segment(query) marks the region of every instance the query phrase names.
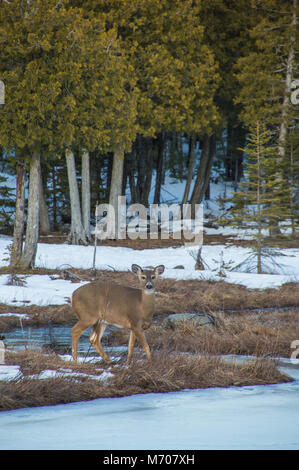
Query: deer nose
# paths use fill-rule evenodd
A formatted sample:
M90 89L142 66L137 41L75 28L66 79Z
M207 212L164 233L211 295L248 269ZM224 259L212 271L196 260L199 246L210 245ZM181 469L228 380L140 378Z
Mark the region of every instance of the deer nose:
M152 289L153 287L152 283L148 282L147 284L146 282L146 288L148 289Z

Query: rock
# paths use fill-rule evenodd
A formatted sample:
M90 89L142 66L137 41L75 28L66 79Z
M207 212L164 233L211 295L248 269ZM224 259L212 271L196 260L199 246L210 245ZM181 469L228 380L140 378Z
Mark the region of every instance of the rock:
M178 265L173 268L175 269L185 269L183 265Z
M211 314L205 313L181 313L179 314L172 314L166 317L162 324L163 328L174 328L185 322L190 322L190 324L194 324L196 327L200 327L204 326L210 328L214 327L216 324L216 320Z

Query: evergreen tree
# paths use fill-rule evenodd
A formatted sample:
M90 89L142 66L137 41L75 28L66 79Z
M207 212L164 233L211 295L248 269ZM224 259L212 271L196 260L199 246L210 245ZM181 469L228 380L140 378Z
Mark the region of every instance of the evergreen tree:
M75 2L83 6L87 13L105 14L108 25L117 28L118 36L121 46L126 52L130 64L136 77L139 94L137 102L137 118L139 134L143 137L153 137L157 139L157 176L155 196L156 203L159 198L161 179L162 159L166 133L176 131L178 135L184 133L211 133L213 128L218 121L218 111L213 99L219 76L213 54L203 39L204 29L199 20L199 1L187 0L142 0L137 2L113 0L105 0L95 1ZM121 173L119 169L117 194L121 189ZM140 152L138 160L144 156ZM114 177L110 185L114 186Z
M211 49L221 72L214 99L220 115L219 125L213 129L212 144L216 136L218 141L225 137L225 152L221 162L224 166L226 179L234 182L235 188L242 174L242 163L243 153L237 149L245 145L246 130L243 123L239 118L239 105L233 101L238 95L240 85L233 72L237 59L249 53L253 42L248 32L257 22L257 12L247 0L212 0L208 2L200 1L199 22L204 25L204 41ZM201 202L207 185L206 181L210 176L210 169L215 159L216 145L214 154L206 151L208 136L201 135L202 145L202 157L197 170L197 184L200 188L195 190L190 198L197 202Z
M295 52L298 42L296 34L296 27L298 11L297 0L288 1L274 0L252 0L252 5L257 13L257 24L251 29L250 34L253 41L253 46L244 57L240 58L237 65L237 77L241 87L236 101L241 107L240 117L246 126L253 125L257 119L265 124L273 137L273 145L277 146L276 174L281 185L287 185L292 179L288 172L292 168L291 157L288 147L288 135L291 128L296 129L296 111L290 100L292 79L296 76L297 65ZM272 232L275 236L279 232L277 225L272 227ZM274 199L272 205L277 204ZM290 212L290 207L286 214Z
M78 148L90 151L97 147L104 150L116 149L120 144L125 151L129 148L136 135L134 124L135 114L134 81L125 57L118 45L115 29L106 30L105 23L101 16L87 18L80 9L74 8L63 2L58 4L55 0L25 2L21 0L14 0L2 6L0 13L0 37L2 48L2 62L0 66L0 72L6 87L6 101L0 112L0 142L6 149L27 149L29 160L34 155L73 152ZM71 232L73 241L85 241L85 235L82 227L80 206L76 203ZM38 230L38 224L34 223L32 230ZM32 203L32 208L39 209L38 205ZM37 233L29 239L37 240ZM71 193L76 190L70 185Z
M7 177L0 175L0 230L3 230L11 228L14 205L12 201L13 195L13 191L11 187L7 183Z
M262 262L262 254L263 242L265 235L265 230L269 230L279 222L284 217L289 216L286 211L287 202L290 194L289 188L284 186L278 176L279 170L277 167L277 147L271 145L271 137L258 121L255 126L251 128L247 146L244 150L247 156L247 161L245 165L245 180L240 183L240 191L234 192L231 200L233 207L230 211L230 218L228 223L236 226L240 228L249 228L255 230L257 268L258 273L263 273Z

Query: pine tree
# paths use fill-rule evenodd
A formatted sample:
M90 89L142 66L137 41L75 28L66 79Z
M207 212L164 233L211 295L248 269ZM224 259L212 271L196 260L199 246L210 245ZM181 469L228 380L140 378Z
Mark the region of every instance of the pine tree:
M282 218L288 215L286 212L287 201L290 193L289 188L284 186L278 176L279 169L277 169L277 147L271 144L271 136L258 121L255 126L251 128L247 146L244 150L247 156L244 173L246 179L240 183L240 191L234 192L231 200L233 207L230 211L230 219L228 223L236 226L240 228L249 228L255 231L254 237L256 241L256 250L257 270L258 274L263 272L262 261L263 248L265 235L265 230L271 231L271 227L275 226Z
M285 171L285 175L289 189L289 202L288 206L290 214L290 218L291 238L296 239L298 235L299 225L299 135L298 131L295 126L294 128L291 128L287 137L286 148L286 155L290 157L288 159L289 163L286 167Z
M138 132L143 137L153 137L160 140L164 138L166 132L189 133L211 133L219 118L218 111L214 101L214 96L219 78L219 73L212 52L203 39L204 29L199 20L200 2L191 0L142 0L137 2L112 0L95 1L75 2L88 12L93 11L94 14L105 14L108 25L117 28L121 48L125 50L130 66L134 72L139 93L137 100L137 114ZM159 197L160 177L159 173L162 161L159 152L157 160L156 201ZM120 191L121 172L118 170L118 190ZM111 183L114 187L114 177ZM143 158L139 153L138 158Z
M253 125L257 119L265 124L273 137L273 145L277 146L276 174L278 179L278 183L287 185L292 178L287 177L288 169L292 167L291 160L291 155L288 148L288 135L291 129L296 127L296 111L290 100L292 79L296 76L297 65L295 52L298 42L298 36L296 36L296 27L298 11L297 0L288 1L274 0L252 0L251 4L257 12L257 21L255 26L251 29L250 33L253 46L244 57L240 58L237 65L237 77L241 87L235 102L241 106L240 119L248 126ZM273 235L279 234L278 226L273 225L272 230ZM290 214L290 205L285 215ZM277 204L274 199L271 205ZM282 219L286 218L282 213Z
M13 197L13 191L11 187L7 183L7 177L0 175L0 230L7 229L11 228L12 221L13 207L13 203L12 201Z
M120 48L117 39L116 32L112 27L108 30L102 17L87 17L82 10L54 0L24 2L20 0L13 0L0 8L0 38L2 49L2 61L0 67L0 72L6 87L6 101L0 112L0 144L7 149L27 149L29 158L37 153L48 155L85 149L91 151L96 148L107 151L116 149L121 145L124 151L128 150L137 133L134 124L136 110L134 88L134 76L123 52ZM72 231L76 240L85 242L85 236L82 224L80 204L76 204L77 211L72 224ZM36 241L37 233L29 238ZM38 225L32 224L35 230ZM33 205L37 211L39 206Z

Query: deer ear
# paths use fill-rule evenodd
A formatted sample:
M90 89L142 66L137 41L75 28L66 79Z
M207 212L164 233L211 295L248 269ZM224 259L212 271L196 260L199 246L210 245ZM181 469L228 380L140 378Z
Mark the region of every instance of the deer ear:
M132 272L136 274L137 275L139 275L142 270L142 269L139 265L135 264L132 264L131 268Z
M165 266L164 265L160 265L156 267L155 270L156 275L160 275L163 274L164 270L165 270Z

